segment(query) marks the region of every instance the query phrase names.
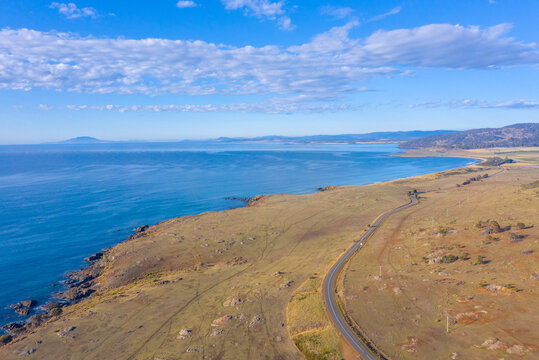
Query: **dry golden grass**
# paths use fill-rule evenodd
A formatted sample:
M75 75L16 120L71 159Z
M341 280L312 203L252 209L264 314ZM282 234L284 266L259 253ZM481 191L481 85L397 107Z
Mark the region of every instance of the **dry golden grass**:
M420 205L394 215L385 222L362 250L353 258L345 275L344 296L348 312L370 337L393 359L531 359L539 356L539 316L536 310L539 306L538 287L539 268L537 259L539 198L539 191L533 184L537 182L539 170L536 166L523 166L517 165L505 165L507 170L482 181L459 187L455 185L476 174L451 172L436 176L432 180L416 179L417 190L429 192L421 195ZM486 228L477 228L476 223L490 219L498 221L502 228L512 227L499 233L486 234ZM478 174L488 173L493 176L498 169L482 169ZM538 158L536 154L526 153L533 164ZM379 266L382 266L383 278L378 280ZM445 331L449 315L449 334ZM527 226L520 230L519 222Z

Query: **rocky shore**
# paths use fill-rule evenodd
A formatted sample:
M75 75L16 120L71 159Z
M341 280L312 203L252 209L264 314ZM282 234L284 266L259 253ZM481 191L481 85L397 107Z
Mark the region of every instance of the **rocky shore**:
M235 197L233 196L224 198L227 200L234 200L241 201L246 203L246 206L251 206L255 204L258 201L262 200L265 196L263 195L256 195L256 196L249 198Z
M18 321L9 323L0 327L0 328L8 334L3 336L0 345L7 343L24 334L35 329L45 322L59 316L62 312L62 308L71 304L77 303L86 298L97 291L96 280L102 272L105 266L105 260L108 250L103 250L92 255L84 259L88 263L87 267L70 273L66 275L66 280L62 282L66 286L66 290L52 294L55 300L45 304L39 308L42 312L31 316L25 321ZM28 316L33 309L39 304L34 300L24 300L9 306L18 314L22 316ZM136 238L145 232L149 227L149 225L144 225L134 229L134 234L127 239Z

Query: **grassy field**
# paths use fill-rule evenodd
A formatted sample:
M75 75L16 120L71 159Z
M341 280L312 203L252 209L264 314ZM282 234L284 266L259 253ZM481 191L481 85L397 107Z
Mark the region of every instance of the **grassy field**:
M539 306L538 290L539 270L537 258L539 197L539 189L536 184L539 173L537 166L514 165L505 165L506 171L484 168L479 171L452 171L436 175L429 181L425 176L417 182L417 190L427 192L420 195L420 205L394 215L382 226L363 249L351 261L345 275L343 292L347 311L369 336L393 359L530 359L539 357L539 316L536 310ZM492 176L461 186L467 179L486 173ZM529 153L525 157L535 164L538 158L537 154ZM492 155L478 152L470 152L477 155ZM381 265L383 278L378 278ZM508 154L511 159L516 154Z
M407 190L436 190L425 194L420 205L389 219L372 240L354 259L345 275L343 293L350 312L383 349L397 357L447 358L455 348L464 360L468 354L496 354L498 359L524 347L525 357L536 355L537 316L530 310L538 306L535 280L531 279L538 270L534 249L537 239L536 228L512 229L487 237L475 225L479 220L496 219L502 227L522 222L534 226L533 209L537 210L537 188L529 185L537 180L538 168L515 166L495 177L457 188L456 184L478 174L493 174L497 168L456 171L367 186L343 187L303 196L279 195L265 197L249 207L175 219L152 226L141 236L117 245L105 256L106 269L99 279L96 293L80 303L66 308L60 317L0 348L0 359L133 359L156 360L195 359L334 359L350 357L325 315L319 287L327 269L361 235L376 216L408 201ZM446 264L427 264L422 260L441 246L451 247L450 254L469 253L470 259ZM479 320L469 324L451 324L450 334L445 334L445 311L455 320L458 314ZM481 344L487 339L500 339L502 350L488 350ZM380 263L383 267L383 280L375 280ZM507 240L511 233L524 236L520 241ZM484 264L472 265L478 256L484 256ZM442 235L436 232L442 227L449 229ZM405 344L416 352L401 350ZM536 158L527 152L522 158Z

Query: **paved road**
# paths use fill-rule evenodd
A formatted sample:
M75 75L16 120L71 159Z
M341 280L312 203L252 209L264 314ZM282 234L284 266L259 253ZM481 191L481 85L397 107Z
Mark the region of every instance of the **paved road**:
M364 360L375 360L384 359L384 357L379 357L369 350L366 344L362 342L349 326L338 308L336 300L336 280L342 268L355 251L362 246L367 239L374 233L383 220L392 214L399 211L418 204L416 194L410 195L411 201L407 204L386 213L379 217L366 233L335 263L328 273L324 281L323 294L326 306L329 314L334 324L348 342L358 353Z

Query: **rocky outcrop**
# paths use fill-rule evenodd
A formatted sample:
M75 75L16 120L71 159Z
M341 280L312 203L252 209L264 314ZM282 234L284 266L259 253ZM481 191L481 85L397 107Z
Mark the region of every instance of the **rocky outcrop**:
M249 198L236 197L232 196L233 197L227 197L224 199L231 200L236 200L245 202L247 205L245 206L252 206L256 204L259 201L265 198L265 196L263 195L256 195L256 196Z
M63 292L54 294L54 297L72 302L77 302L88 296L94 292L96 291L87 287L86 288L82 287L73 287Z
M34 308L37 304L38 303L34 300L24 300L14 304L10 305L9 308L13 309L16 313L22 316L28 316L30 312L30 310Z

